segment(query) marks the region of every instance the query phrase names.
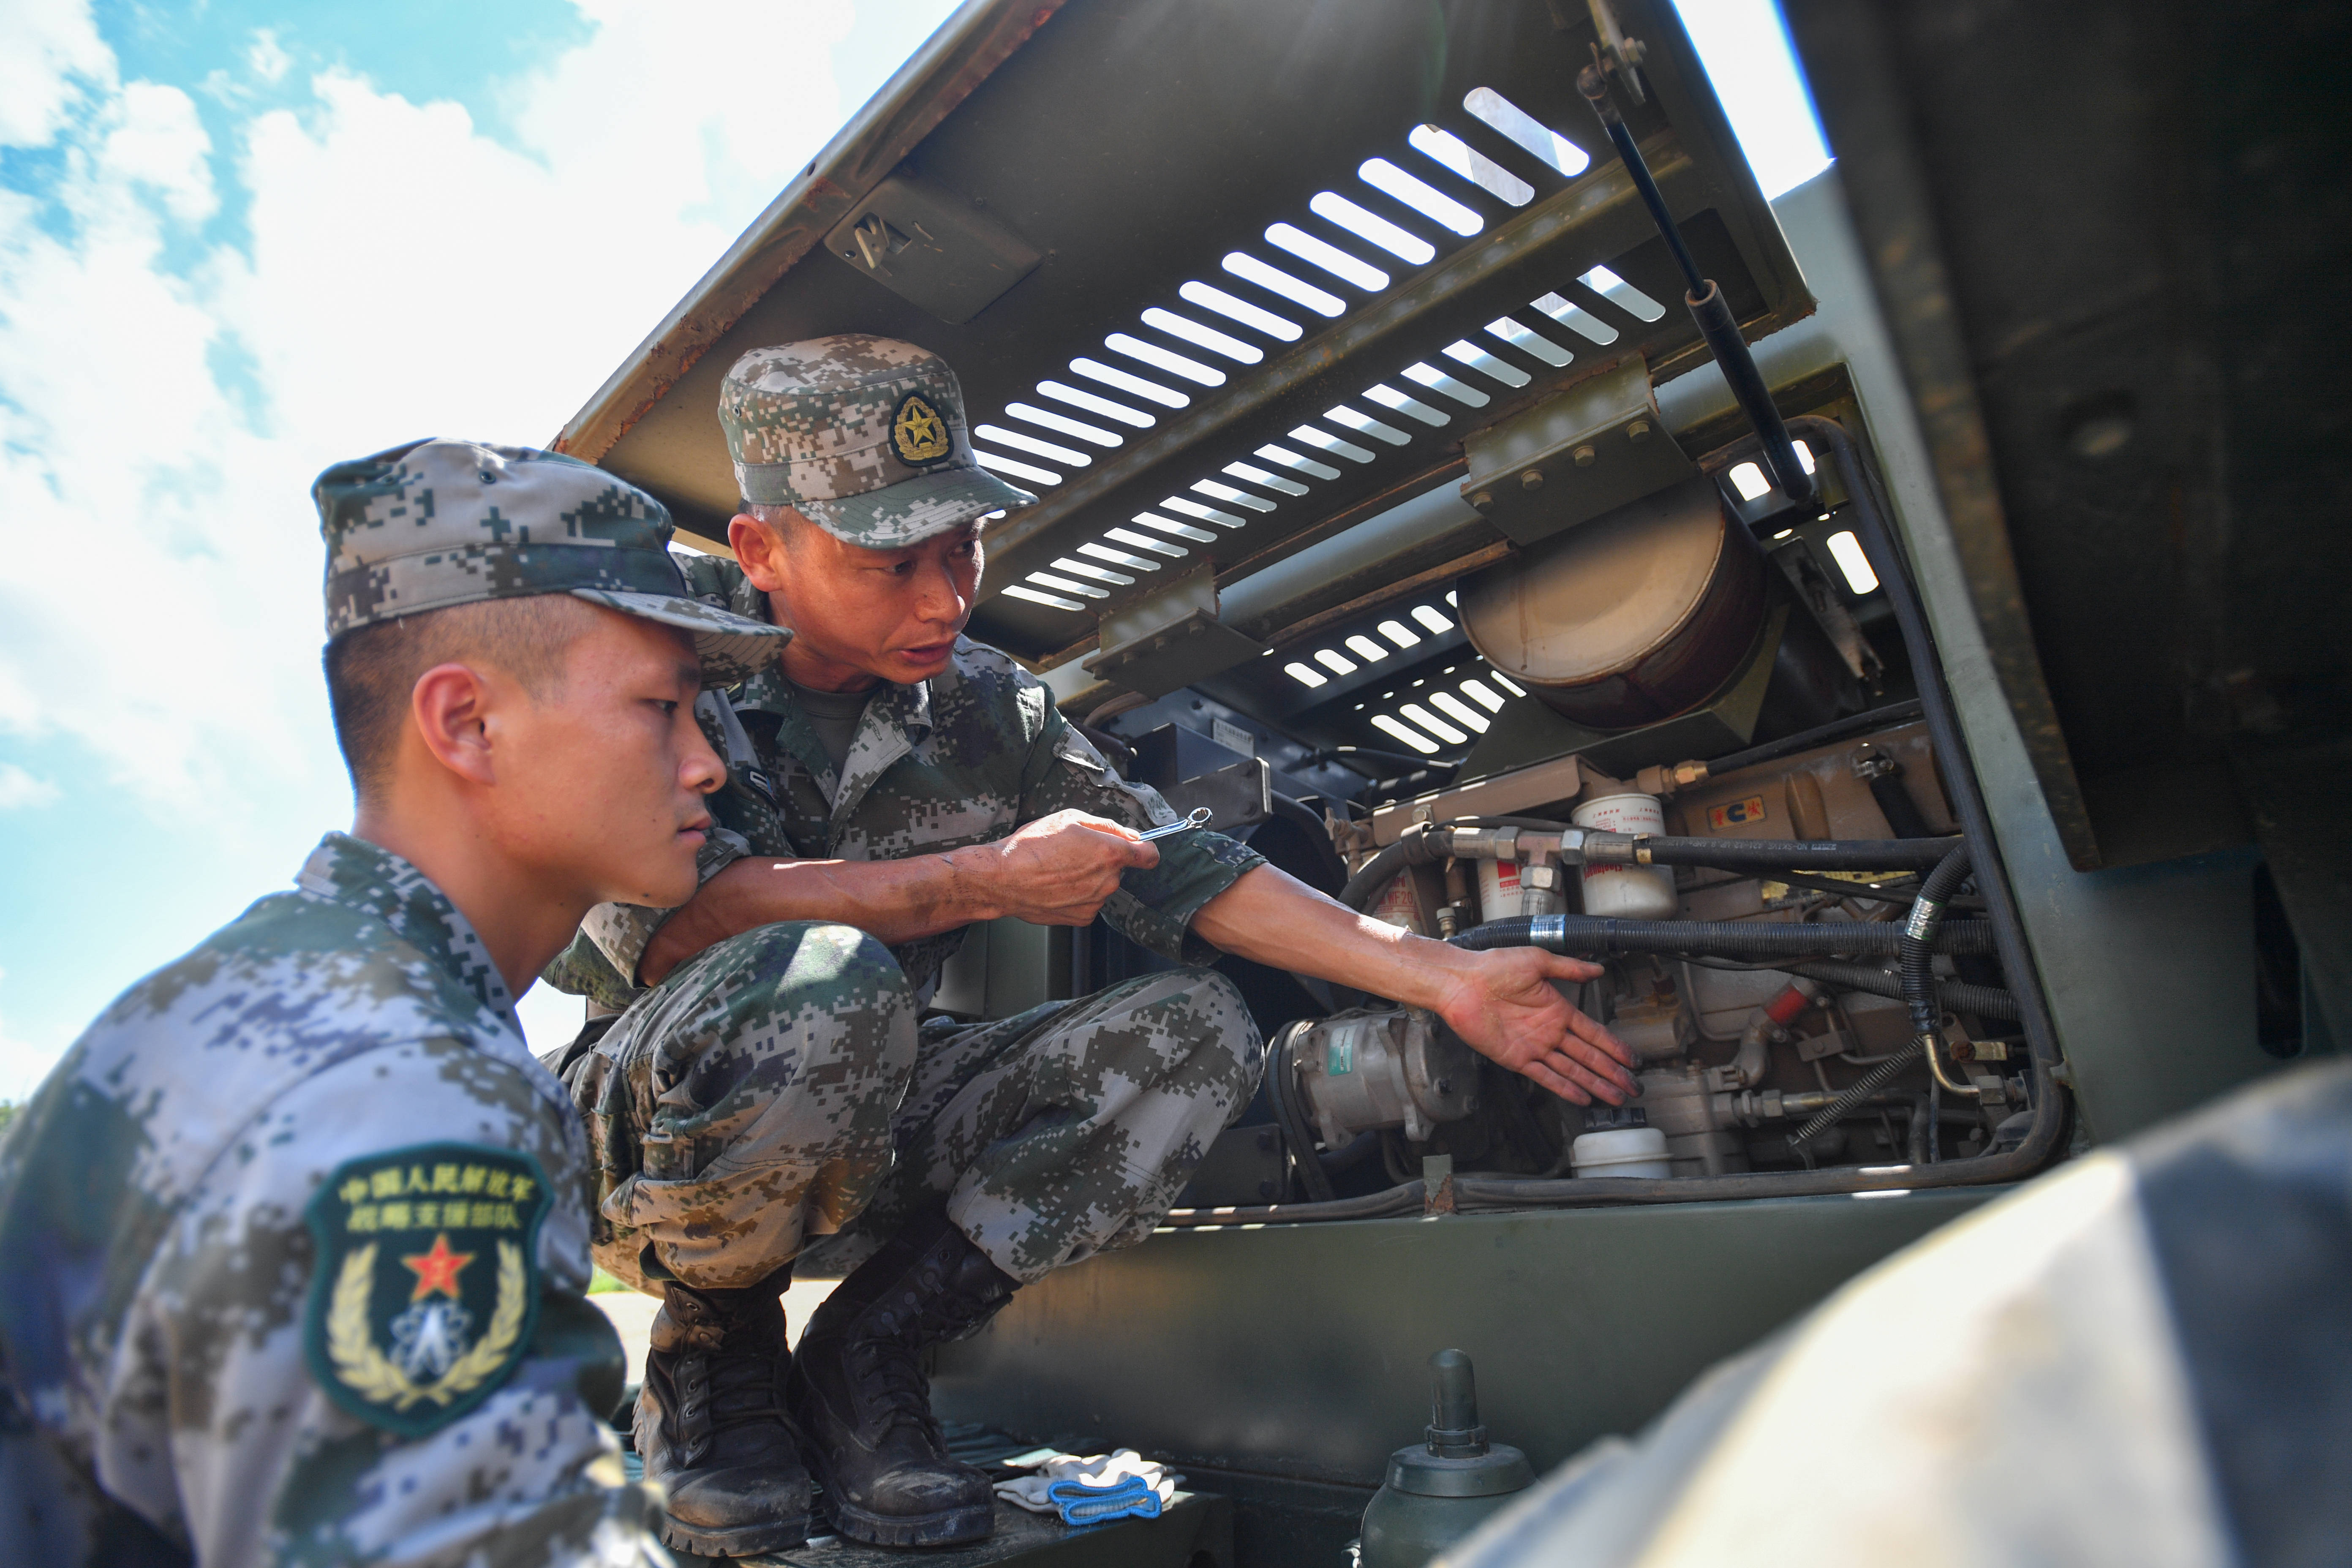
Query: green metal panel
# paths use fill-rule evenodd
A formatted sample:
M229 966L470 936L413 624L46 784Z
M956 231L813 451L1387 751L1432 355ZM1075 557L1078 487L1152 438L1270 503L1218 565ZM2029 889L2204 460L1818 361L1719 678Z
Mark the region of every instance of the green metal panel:
M1428 1354L1455 1345L1475 1357L1483 1416L1492 1434L1549 1468L1601 1435L1635 1430L1710 1363L1755 1342L1876 1260L1998 1193L1984 1190L1160 1233L1139 1247L1067 1268L1024 1289L982 1336L942 1349L934 1387L943 1418L976 1419L1051 1441L1134 1446L1213 1464L1337 1480L1377 1482L1390 1451L1417 1436L1428 1419Z

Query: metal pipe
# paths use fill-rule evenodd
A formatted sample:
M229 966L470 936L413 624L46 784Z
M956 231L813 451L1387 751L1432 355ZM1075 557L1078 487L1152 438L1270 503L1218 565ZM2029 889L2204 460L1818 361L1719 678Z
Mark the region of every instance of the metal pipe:
M1717 283L1702 275L1675 223L1637 144L1610 95L1608 72L1597 62L1580 72L1577 87L1592 107L1685 279L1685 301L1740 406L1763 443L1765 463L1781 493L1801 506L1817 502L1819 490L1795 452L1791 438Z
M1692 953L1712 957L1804 957L1845 952L1884 957L1895 955L1903 933L1891 924L1875 921L1776 922L1669 921L1642 921L1580 916L1552 915L1507 919L1486 923L1452 940L1453 945L1475 952L1526 945L1578 956L1656 952ZM1992 950L1992 936L1985 921L1944 921L1934 938L1935 952L1982 954Z

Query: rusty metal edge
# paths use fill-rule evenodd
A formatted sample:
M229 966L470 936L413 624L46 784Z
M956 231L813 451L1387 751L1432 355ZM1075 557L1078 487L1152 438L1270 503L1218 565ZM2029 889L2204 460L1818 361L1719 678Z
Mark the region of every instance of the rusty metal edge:
M971 0L911 57L750 226L552 439L551 448L594 463L601 459L751 308L941 121L1058 11L1066 0Z
M2095 870L2104 863L2068 746L2040 661L2013 553L1968 348L1908 125L1880 15L1866 0L1791 0L1786 14L1833 152L1883 316L1910 389L1968 589L1994 669L2068 858L2076 870Z

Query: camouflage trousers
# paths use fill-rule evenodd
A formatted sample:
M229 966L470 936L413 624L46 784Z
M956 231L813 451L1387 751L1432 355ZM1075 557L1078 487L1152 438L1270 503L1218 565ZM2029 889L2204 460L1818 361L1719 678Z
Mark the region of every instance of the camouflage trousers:
M564 1083L588 1121L600 1180L593 1250L601 1267L644 1289L668 1277L709 1289L749 1286L799 1256L813 1271L847 1270L920 1211L938 1206L1005 1271L1026 1283L1067 1262L1142 1239L1163 1215L1217 1133L1247 1104L1262 1067L1262 1045L1237 990L1221 975L1193 968L1156 973L992 1024L918 1026L913 997L886 947L854 928L789 921L750 931L707 950L629 1008L597 1045L564 1070Z

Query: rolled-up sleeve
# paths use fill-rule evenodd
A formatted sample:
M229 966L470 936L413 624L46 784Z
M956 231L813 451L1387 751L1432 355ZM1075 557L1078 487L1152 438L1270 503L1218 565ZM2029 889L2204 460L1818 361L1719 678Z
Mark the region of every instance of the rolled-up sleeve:
M1160 862L1150 870L1129 870L1101 912L1108 923L1139 945L1180 963L1206 964L1220 956L1220 951L1191 931L1191 922L1201 909L1249 870L1265 863L1264 856L1224 836L1202 828L1155 841ZM1142 829L1175 822L1179 816L1152 787L1121 779L1097 748L1049 706L1045 724L1033 748L1024 783L1020 817L1025 823L1064 809L1076 809Z

